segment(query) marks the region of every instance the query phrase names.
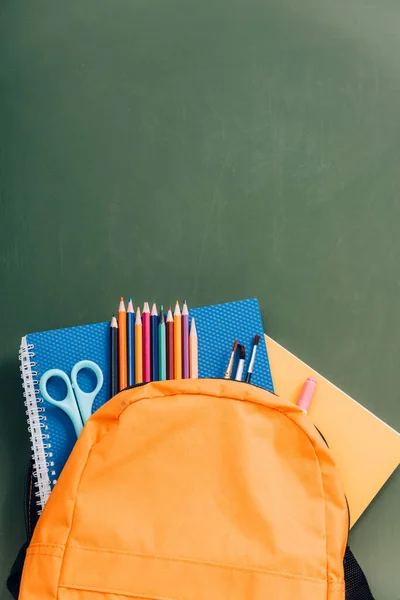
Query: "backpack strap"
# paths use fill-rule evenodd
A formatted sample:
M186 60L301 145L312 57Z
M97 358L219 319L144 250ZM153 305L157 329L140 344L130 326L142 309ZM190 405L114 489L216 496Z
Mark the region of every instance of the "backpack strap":
M35 501L33 467L33 461L31 460L26 474L25 489L25 520L27 540L20 549L12 567L7 582L7 587L14 600L18 599L23 569L26 553L28 547L35 527L39 517L37 505Z
M18 600L22 574L26 553L27 548L29 544L25 542L19 551L17 556L12 567L10 574L7 580L7 587L14 600Z
M369 586L363 571L357 561L348 545L346 548L344 559L345 596L345 600L374 600Z

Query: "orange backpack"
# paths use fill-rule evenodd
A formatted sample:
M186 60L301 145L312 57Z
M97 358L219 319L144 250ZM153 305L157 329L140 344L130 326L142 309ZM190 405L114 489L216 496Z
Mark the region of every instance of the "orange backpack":
M252 385L222 380L183 380L154 383L122 391L94 414L85 427L40 518L27 552L19 599L27 600L343 600L345 596L343 560L348 536L348 511L339 476L326 443L305 414L296 406Z

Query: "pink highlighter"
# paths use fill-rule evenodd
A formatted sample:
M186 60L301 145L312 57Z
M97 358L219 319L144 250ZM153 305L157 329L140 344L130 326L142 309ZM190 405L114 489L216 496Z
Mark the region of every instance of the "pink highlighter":
M297 404L305 413L307 413L312 401L316 388L317 384L317 380L313 377L309 377L304 384Z

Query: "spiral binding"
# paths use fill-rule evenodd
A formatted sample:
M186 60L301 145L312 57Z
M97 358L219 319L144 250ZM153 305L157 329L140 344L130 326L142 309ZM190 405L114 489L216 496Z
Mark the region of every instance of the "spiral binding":
M40 512L44 508L51 491L48 469L53 463L49 460L52 455L50 449L49 436L46 432L47 428L46 422L45 409L42 405L43 400L39 395L39 389L38 372L34 370L37 365L33 360L35 356L33 344L28 344L26 336L21 339L20 351L19 355L21 376L23 381L25 404L32 447L32 458L34 462L34 467L33 474L36 479L35 484L36 491L35 492L36 502Z

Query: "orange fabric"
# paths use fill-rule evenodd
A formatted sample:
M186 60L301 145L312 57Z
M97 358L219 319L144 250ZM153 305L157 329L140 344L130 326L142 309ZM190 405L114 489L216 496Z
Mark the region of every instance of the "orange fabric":
M121 392L97 412L86 425L38 523L26 560L21 590L21 600L119 600L141 598L159 600L344 600L343 561L349 522L346 505L338 474L329 450L309 420L296 406L254 386L223 380L182 380L159 382Z

